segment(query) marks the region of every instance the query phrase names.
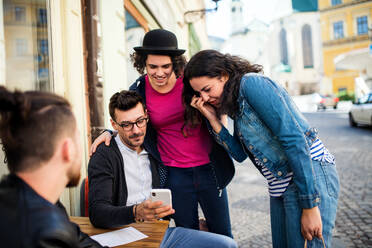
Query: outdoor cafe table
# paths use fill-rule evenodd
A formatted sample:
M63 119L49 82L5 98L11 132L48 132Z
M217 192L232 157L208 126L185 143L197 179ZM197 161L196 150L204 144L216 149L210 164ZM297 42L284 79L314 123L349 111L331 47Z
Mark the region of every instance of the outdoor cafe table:
M158 248L160 245L163 238L165 232L168 227L169 221L157 221L147 222L135 223L117 228L111 229L105 229L95 228L91 223L88 217L79 217L71 216L70 219L73 222L79 225L81 230L90 236L116 230L127 227L133 227L148 236L148 238L142 239L125 245L117 246L115 247L123 247L128 248L141 247Z

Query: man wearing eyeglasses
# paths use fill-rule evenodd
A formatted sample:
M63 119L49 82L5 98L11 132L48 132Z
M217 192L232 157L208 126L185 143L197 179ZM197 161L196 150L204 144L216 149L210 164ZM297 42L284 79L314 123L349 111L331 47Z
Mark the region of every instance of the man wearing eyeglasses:
M108 228L113 226L129 224L138 219L151 220L173 214L174 210L169 206L158 208L158 205L147 200L152 187L159 187L159 181L156 162L142 145L146 134L147 113L141 97L135 91L122 91L113 95L110 100L109 106L109 110L112 126L118 133L108 147L101 145L93 155L90 160L88 167L89 191L89 216L92 224L98 227Z
M158 161L148 152L143 144L146 132L148 118L146 109L141 96L134 91L123 91L116 93L110 98L109 109L112 127L119 133L110 141L110 145L100 144L90 160L88 166L89 188L89 216L94 227L109 228L129 224L136 221L153 220L165 217L176 212L170 205L161 206L162 202L152 202L148 199L152 188L159 188ZM167 229L160 247L237 247L236 242L227 236L179 227Z

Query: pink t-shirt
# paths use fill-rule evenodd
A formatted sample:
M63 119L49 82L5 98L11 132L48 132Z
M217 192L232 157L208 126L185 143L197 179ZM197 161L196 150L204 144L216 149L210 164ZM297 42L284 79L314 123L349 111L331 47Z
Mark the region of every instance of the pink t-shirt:
M147 75L145 88L146 94L146 104L150 120L157 133L158 149L164 165L168 166L185 168L198 166L209 163L210 161L208 156L211 148L211 141L207 129L201 126L192 129L187 127L187 137L183 136L181 129L184 123L184 108L182 102L182 91L183 87L182 78L178 78L174 87L170 92L163 94L154 90L150 84Z

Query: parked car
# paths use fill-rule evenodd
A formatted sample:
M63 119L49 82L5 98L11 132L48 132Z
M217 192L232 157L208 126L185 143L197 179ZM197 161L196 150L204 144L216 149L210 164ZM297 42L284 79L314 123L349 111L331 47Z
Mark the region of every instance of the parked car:
M321 99L319 103L318 104L318 110L320 109L324 109L332 107L334 109L336 109L339 101L339 98L333 95L320 95L321 97Z
M372 126L372 92L362 97L354 104L350 110L349 115L349 121L350 125L354 127L358 124L368 125Z

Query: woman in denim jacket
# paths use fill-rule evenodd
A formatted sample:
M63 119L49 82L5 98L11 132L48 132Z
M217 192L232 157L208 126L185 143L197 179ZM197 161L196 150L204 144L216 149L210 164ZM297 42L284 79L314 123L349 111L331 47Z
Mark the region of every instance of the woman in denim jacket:
M241 162L249 157L260 172L268 181L270 200L271 223L273 247L304 247L304 239L309 240L309 247L323 247L322 238L327 246L331 246L332 230L335 222L339 185L334 159L318 137L316 129L310 127L304 116L300 113L288 94L282 87L270 79L260 74L262 67L258 65L252 65L247 61L236 56L225 55L213 50L205 50L194 55L188 63L184 72L184 84L183 99L186 106L185 117L186 123L194 125L200 122L201 114L208 119L216 141L223 145L235 160ZM223 124L226 114L234 120L234 135L230 135L228 131Z

